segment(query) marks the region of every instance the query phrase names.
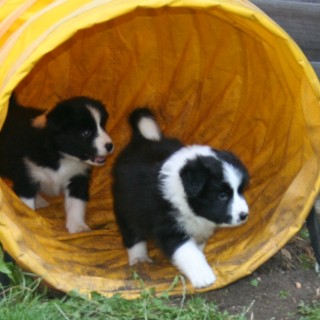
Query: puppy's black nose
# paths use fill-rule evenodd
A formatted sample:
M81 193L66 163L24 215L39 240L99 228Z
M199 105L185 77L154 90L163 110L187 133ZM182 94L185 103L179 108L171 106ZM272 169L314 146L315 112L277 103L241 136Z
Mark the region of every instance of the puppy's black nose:
M108 152L112 152L114 148L114 147L113 143L109 143L105 144L105 147Z
M245 221L247 219L248 215L249 214L245 212L241 212L239 216L241 221Z

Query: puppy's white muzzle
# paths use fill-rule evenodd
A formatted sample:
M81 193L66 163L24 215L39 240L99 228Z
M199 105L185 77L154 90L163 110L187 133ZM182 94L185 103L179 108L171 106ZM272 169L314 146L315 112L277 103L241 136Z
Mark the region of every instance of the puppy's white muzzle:
M231 221L230 222L230 226L235 226L240 225L246 222L248 218L249 213L249 209L248 205L246 201L243 197L238 194L236 194L233 199L230 210Z

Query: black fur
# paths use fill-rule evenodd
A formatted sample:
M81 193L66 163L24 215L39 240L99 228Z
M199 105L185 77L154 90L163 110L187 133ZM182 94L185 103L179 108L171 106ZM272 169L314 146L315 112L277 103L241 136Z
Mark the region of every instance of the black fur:
M162 246L162 225L166 226L165 232L168 237L171 232L176 237L179 228L174 219L164 213L171 210L170 204L162 198L159 188L159 171L164 161L174 152L183 146L178 140L164 138L160 143L144 139L139 135L133 135L131 142L122 152L119 156L113 169L114 181L113 187L114 201L114 208L119 226L124 240L124 245L128 248L132 247L135 243L145 240L151 236L156 238L160 246ZM165 251L172 249L163 247ZM170 255L171 251L166 253Z

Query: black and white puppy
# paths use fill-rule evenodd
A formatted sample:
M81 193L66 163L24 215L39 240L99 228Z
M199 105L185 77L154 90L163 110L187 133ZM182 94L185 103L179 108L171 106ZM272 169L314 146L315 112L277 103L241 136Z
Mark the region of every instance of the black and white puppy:
M33 209L37 208L38 193L42 192L49 195L65 194L66 227L70 233L80 232L90 230L85 221L86 204L89 198L90 166L100 166L105 163L107 155L112 152L113 148L112 140L104 129L108 115L104 105L99 101L86 97L75 97L58 103L45 117L44 123L38 127L32 125L32 121L44 112L34 108L20 106L13 95L9 103L8 115L0 134L0 175L13 180L13 188L16 193L26 205Z
M214 283L216 278L202 251L208 238L212 235L215 228L241 225L247 220L249 211L243 192L249 181L249 176L247 170L240 160L230 152L215 150L208 146L197 145L185 146L177 140L164 137L155 121L153 113L147 107L134 110L129 119L133 131L131 140L116 160L113 173L114 179L113 191L114 195L114 209L116 217L128 255L130 265L140 262L152 261L148 258L146 242L147 238L153 238L166 255L170 258L172 262L191 282L194 287L199 288L208 286Z

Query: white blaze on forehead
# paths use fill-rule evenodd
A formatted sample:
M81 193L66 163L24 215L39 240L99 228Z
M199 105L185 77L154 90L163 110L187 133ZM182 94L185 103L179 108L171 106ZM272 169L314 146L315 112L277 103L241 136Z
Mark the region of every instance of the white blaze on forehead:
M101 115L98 110L93 107L89 105L87 105L87 107L96 123L97 133L97 135L94 140L93 144L94 146L97 150L97 156L106 156L108 152L107 153L106 147L105 147L107 143L111 143L112 142L111 138L107 134L102 128L100 124L101 119Z
M232 223L237 225L240 221L240 214L245 213L249 214L249 208L247 203L243 196L239 193L239 188L242 182L243 178L243 174L235 167L228 163L224 162L223 163L223 168L225 181L229 184L233 191L233 196L232 200L230 213L232 217Z
M138 123L138 128L143 137L149 140L157 141L161 140L161 135L159 127L153 119L149 117L144 117L140 119Z
M230 185L230 187L234 190L238 190L243 178L243 176L239 170L230 164L226 162L223 162L223 168L225 179Z

